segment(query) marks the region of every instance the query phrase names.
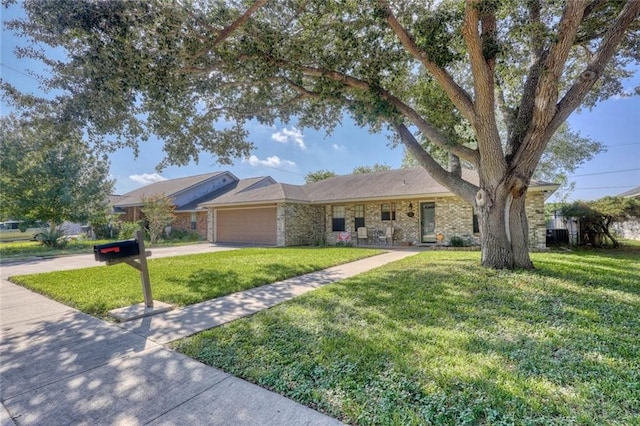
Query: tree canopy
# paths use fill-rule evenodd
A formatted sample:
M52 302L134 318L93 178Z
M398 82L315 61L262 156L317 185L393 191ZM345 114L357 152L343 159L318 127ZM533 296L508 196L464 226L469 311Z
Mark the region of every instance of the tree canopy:
M113 188L113 183L109 178L109 163L106 157L97 155L90 150L77 132L62 136L32 128L10 116L0 120L0 177L0 204L3 217L24 220L33 220L50 222L53 228L65 221L85 223L93 214L106 211L109 197Z
M332 171L328 170L320 169L320 170L308 172L305 176L305 183L311 183L316 182L336 176L336 173Z
M79 0L25 1L28 19L6 24L37 42L65 49L67 59L54 62L38 49L22 49L19 54L44 60L54 76L43 82L45 87L62 91L52 101L23 96L4 84L5 96L33 112L53 101L56 120L82 127L90 139L113 133L119 139L109 147L134 146L153 133L163 140L167 164L186 164L204 150L214 153L222 164L249 153L252 146L243 125L254 119L267 124L295 119L300 127L333 129L345 113L375 131L386 125L435 179L475 207L479 217L484 265L498 268L533 267L528 254L528 231L524 205L529 182L552 136L573 111L623 91L621 80L631 75L640 55L639 23L640 1L569 0L561 3L538 0L397 1L311 0L212 2L134 2ZM478 185L462 179L457 166L448 171L434 159L434 150L441 150L478 170ZM504 118L507 131L502 138L498 130L498 110Z
M370 166L359 166L354 168L352 172L352 174L363 174L376 172L383 171L391 170L391 166L385 164L375 163L374 165Z

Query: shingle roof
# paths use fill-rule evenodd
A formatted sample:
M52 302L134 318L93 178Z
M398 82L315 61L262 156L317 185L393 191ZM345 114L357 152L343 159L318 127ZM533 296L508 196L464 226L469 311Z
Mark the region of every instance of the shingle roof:
M310 198L314 202L347 201L354 201L363 199L403 198L412 196L437 195L450 194L449 190L434 180L425 169L421 168L407 168L363 174L354 174L334 177L306 185L306 191ZM478 181L477 174L469 170L463 170L463 178L473 183Z
M452 195L449 190L437 182L422 168L408 168L363 174L337 176L301 186L278 183L253 189L249 188L236 191L230 191L206 204L210 206L253 204L279 202L320 203L331 203L363 200L390 199L444 195ZM549 183L531 181L531 189L556 189L558 185ZM469 170L463 170L463 178L474 184L478 184L478 176L476 172Z
M636 197L640 196L640 186L637 187L632 189L624 192L618 195L618 196L625 197Z
M109 205L113 206L113 213L124 213L124 210L120 207L115 207L115 205L125 198L124 196L120 195L113 194L108 196L108 201Z
M209 173L167 180L153 183L134 190L122 195L120 199L113 205L116 207L122 207L142 205L144 197L156 194L163 194L168 197L172 197L194 186L227 172L223 171Z
M243 179L231 183L222 187L217 190L191 202L176 209L175 212L186 211L193 211L199 209L203 209L207 204L219 199L228 194L235 194L259 184L259 183L268 184L272 184L276 182L270 177L263 177Z
M223 195L205 203L201 203L201 206L215 205L270 203L288 201L308 202L306 195L301 186L279 183L272 180L270 182L262 181L267 178L261 178L261 182L254 182L253 184L239 185L236 189L229 191ZM257 184L262 182L262 186Z

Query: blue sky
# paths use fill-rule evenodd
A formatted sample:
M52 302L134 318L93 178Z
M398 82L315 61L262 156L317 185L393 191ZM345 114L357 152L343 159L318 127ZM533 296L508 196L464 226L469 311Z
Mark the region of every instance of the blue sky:
M304 183L304 175L312 170L327 169L343 175L350 173L355 167L380 163L396 168L400 167L403 155L402 147L391 148L387 138L381 134L370 134L367 129L358 127L346 116L341 125L329 136L325 132L297 128L293 125L269 127L256 124L249 125L250 139L256 146L250 158L238 160L231 166L220 166L211 155L202 154L199 163L180 167L167 167L159 175L154 168L163 158L162 145L157 139L141 144L139 157L134 159L131 151L125 148L111 155L111 177L116 180L116 193L121 194L159 179L180 177L220 170L229 170L240 178L270 175L279 182L298 184ZM571 179L576 182L576 188L568 199L596 199L606 195L615 195L640 185L640 96L611 98L590 111L586 110L572 115L569 120L572 129L605 145L607 150L579 168ZM3 79L25 91L40 93L38 83L29 73L42 73L42 66L37 62L16 58L12 50L24 41L5 29L3 24L0 64L0 74ZM3 22L16 16L23 16L19 6L1 10ZM635 85L640 85L639 75L625 84L630 93ZM3 115L9 110L5 104L1 104Z

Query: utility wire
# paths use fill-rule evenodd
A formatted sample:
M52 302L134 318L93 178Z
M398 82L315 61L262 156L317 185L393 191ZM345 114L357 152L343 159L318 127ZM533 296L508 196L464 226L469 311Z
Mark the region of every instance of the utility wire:
M576 188L571 189L573 190L585 190L604 189L616 189L631 188L636 187L632 185L628 185L626 186L620 186L600 187L594 187Z
M26 73L15 68L10 66L3 63L0 63L0 66L4 67L22 75L32 79L36 81L38 81L38 79L33 76Z
M615 171L600 172L594 173L575 175L571 175L568 177L575 177L592 176L606 174L622 173L625 172L636 171L640 170L640 168L636 168L634 169L630 169Z

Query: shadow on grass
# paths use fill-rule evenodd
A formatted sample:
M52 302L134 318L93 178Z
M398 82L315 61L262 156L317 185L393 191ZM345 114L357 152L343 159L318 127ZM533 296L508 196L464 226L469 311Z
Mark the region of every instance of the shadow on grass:
M250 274L241 274L233 270L213 269L200 269L191 273L187 277L179 276L169 276L165 280L176 288L186 288L186 293L173 292L174 294L165 296L165 300L182 305L187 305L216 298L294 277L322 269L319 265L302 265L292 266L275 263L258 266L252 269Z
M176 347L202 361L227 370L350 423L359 424L597 423L626 422L640 415L640 404L633 394L640 377L640 344L636 336L640 325L640 303L637 267L630 258L604 254L546 255L536 260L536 272L483 270L468 254L452 260L442 256L423 255L325 288L252 317L180 342ZM626 293L612 298L610 292Z

